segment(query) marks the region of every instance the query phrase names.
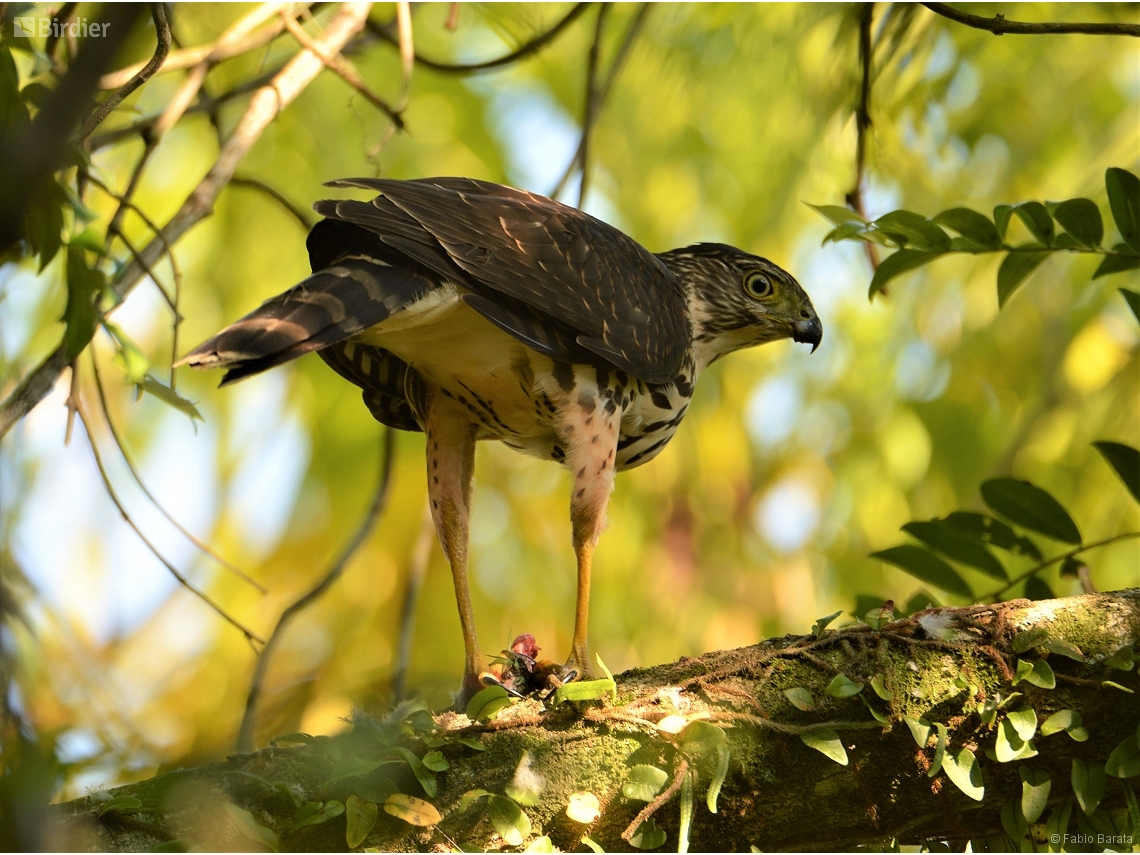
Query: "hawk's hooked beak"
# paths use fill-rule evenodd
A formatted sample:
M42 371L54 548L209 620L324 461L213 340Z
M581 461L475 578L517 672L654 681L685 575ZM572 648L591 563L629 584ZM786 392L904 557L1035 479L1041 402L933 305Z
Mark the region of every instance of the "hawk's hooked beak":
M800 343L808 343L812 344L812 353L817 349L822 339L823 332L821 323L817 315L810 318L801 320L793 324L793 341Z

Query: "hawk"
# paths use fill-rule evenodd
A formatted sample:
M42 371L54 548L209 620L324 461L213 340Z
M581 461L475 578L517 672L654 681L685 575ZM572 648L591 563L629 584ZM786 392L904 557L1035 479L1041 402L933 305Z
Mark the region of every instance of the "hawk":
M364 402L377 420L393 428L426 433L428 495L437 534L452 571L465 648L464 677L458 707L483 686L497 682L478 644L468 582L468 533L475 446L480 440L498 440L519 451L564 465L573 477L570 511L578 582L572 647L562 677L588 678L587 627L592 555L602 529L615 472L644 464L666 447L685 415L699 375L714 361L735 350L787 338L819 346L822 326L807 294L792 276L773 263L730 246L706 242L654 255L621 231L581 211L530 192L468 178L441 177L415 180L347 179L327 186L377 191L372 201L325 200L313 207L323 217L306 240L314 274L213 336L180 361L196 368L226 368L223 386L314 351L337 373L362 389Z

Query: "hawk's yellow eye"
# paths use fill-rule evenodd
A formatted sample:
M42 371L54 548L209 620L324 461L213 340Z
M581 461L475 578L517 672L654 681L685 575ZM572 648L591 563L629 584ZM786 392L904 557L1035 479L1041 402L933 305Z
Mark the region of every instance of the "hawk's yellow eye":
M753 271L746 275L743 282L745 291L751 296L757 299L764 299L773 295L773 284L770 276L761 272Z

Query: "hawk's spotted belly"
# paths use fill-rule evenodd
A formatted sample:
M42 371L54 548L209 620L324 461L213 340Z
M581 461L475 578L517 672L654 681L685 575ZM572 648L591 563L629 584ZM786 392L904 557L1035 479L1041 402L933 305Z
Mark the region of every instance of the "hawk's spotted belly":
M651 385L618 369L556 361L535 351L493 325L460 300L460 290L444 286L342 346L339 355L368 376L372 386L385 377L389 397L406 401L416 422L422 427L421 398L435 390L466 408L477 427L477 440L497 440L532 456L564 463L569 447L592 443L608 425L617 429L616 470L630 469L655 457L671 439L686 412L692 393L692 365L684 365L675 383ZM329 360L333 367L352 380L336 359Z

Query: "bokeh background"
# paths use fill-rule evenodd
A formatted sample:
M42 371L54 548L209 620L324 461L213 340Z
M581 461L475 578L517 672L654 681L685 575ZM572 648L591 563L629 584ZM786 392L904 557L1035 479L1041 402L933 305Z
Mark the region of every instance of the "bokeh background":
M591 642L614 672L809 629L818 616L891 597L901 604L922 591L941 603L963 603L867 556L905 540L900 524L981 505L978 483L1008 473L1046 487L1069 508L1088 541L1140 527L1140 514L1090 441L1140 441L1137 325L1115 287L1137 287L1134 272L1089 282L1098 258L1050 258L999 313L995 285L997 256L946 258L891 284L889 296L868 303L869 262L860 245L820 243L831 226L803 203L840 204L855 180L858 21L852 6L817 4L654 5L601 111L591 142L591 179L583 207L656 251L699 241L727 241L792 270L812 297L826 330L818 353L787 342L733 355L706 372L681 431L656 461L619 477L595 565ZM214 760L232 750L256 656L241 635L178 585L121 519L105 492L81 427L65 446L68 375L0 445L0 548L26 620L6 623L2 642L17 666L8 692L15 710L71 764L62 797L151 774L158 768ZM383 435L352 388L313 355L221 391L215 374L178 373L178 388L204 415L198 424L148 394L136 400L102 332L95 345L113 417L151 490L178 520L268 589L264 596L195 550L136 489L100 417L94 435L129 514L163 554L242 622L267 635L283 609L316 582L359 524L375 490ZM903 206L930 215L946 208L1089 196L1107 212L1102 173L1110 165L1136 170L1140 143L1140 53L1133 38L991 36L929 13L877 5L875 80L864 194L871 217ZM347 176L465 175L551 193L578 147L594 8L539 54L499 71L463 78L416 67L403 134L338 78L326 72L265 132L238 173L268 183L300 208L333 194L321 182ZM333 589L292 623L269 669L256 742L289 732L334 733L354 706L379 712L391 700L401 608L426 505L422 433L398 435L390 501L381 521ZM525 630L555 659L567 654L575 590L566 472L494 444L479 447L472 531L473 594L483 647L496 651ZM247 186L230 186L211 216L175 247L183 275L181 352L308 274L303 227L277 202ZM0 266L0 389L4 394L58 342L65 296L62 254L40 274L31 263ZM445 28L449 3L414 7L416 50L443 61L476 61L503 54L560 19L569 4L463 4L455 31ZM193 112L168 133L145 172L134 202L164 223L206 171L246 103L239 97L211 118ZM434 706L446 706L463 664L448 565L434 545L415 619L408 688ZM143 283L113 315L166 379L172 346L170 313L152 284ZM970 10L1024 20L1137 20L1137 4L983 4ZM226 4L175 4L172 27L182 46L208 43L249 7ZM1140 583L1140 551L1132 540L1091 555L1091 580L1102 591ZM206 89L221 93L297 49L287 38L212 70ZM370 87L395 99L401 77L397 49L378 41L351 56ZM157 76L107 122L110 128L162 110L184 73ZM121 190L144 144L132 136L93 153L95 172ZM614 3L601 48L605 66L640 7ZM153 26L140 22L123 60L144 59L154 47ZM85 200L106 225L114 202L92 189ZM1044 577L1059 596L1081 590L1053 568ZM88 365L80 386L89 412L99 412ZM133 214L124 223L136 246L150 235ZM964 570L978 598L994 583ZM371 17L387 23L395 8L377 3ZM21 75L33 73L31 59L17 53ZM577 201L576 176L561 197Z

